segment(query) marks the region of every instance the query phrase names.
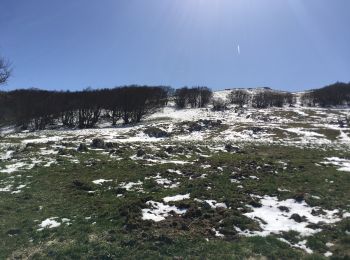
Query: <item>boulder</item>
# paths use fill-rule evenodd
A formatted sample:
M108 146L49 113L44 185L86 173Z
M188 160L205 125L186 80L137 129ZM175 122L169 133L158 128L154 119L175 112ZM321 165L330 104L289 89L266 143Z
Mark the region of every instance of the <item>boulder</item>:
M292 219L298 223L304 222L303 221L304 219L298 214L295 213L291 215L290 219Z
M99 138L96 138L92 140L91 147L94 148L99 149L103 149L105 148L105 144L104 140L103 140Z
M290 211L288 207L284 206L279 206L278 209L283 212L289 212Z
M259 208L263 206L262 205L261 203L256 201L257 200L251 200L248 204L255 208Z
M164 138L169 137L169 133L161 129L155 127L151 127L144 130L144 133L150 137L160 138Z

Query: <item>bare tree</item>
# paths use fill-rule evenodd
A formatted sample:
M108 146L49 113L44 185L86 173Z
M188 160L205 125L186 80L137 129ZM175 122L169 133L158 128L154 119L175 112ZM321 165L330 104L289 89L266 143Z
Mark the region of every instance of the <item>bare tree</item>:
M0 85L5 84L10 76L11 75L11 71L10 64L8 61L1 57L0 58Z
M243 105L248 104L248 102L250 98L250 96L248 92L244 90L234 90L229 94L228 98L231 104L235 104L239 106L239 107L243 107Z

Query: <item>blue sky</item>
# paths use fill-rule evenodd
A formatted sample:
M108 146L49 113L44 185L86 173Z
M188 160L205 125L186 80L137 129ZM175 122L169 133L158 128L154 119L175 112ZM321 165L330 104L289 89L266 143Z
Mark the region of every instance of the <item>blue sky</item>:
M129 84L170 85L174 87L202 85L217 89L236 87L245 87L268 86L278 89L291 90L300 90L318 87L338 81L350 82L350 0L130 0L0 0L0 55L8 58L13 64L13 76L4 89L35 87L46 89L82 89L90 86L94 88L119 86Z

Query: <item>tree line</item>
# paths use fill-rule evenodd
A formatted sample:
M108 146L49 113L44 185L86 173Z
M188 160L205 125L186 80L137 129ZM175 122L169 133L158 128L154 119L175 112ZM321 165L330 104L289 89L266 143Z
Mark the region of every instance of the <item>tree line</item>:
M304 93L301 98L301 103L306 106L318 106L322 107L343 106L350 106L350 83L344 83L338 82L334 84L330 85L323 88L317 89Z
M144 116L167 104L169 88L161 86L154 87L142 86L127 86L110 89L92 90L87 90L74 92L64 91L48 91L35 89L23 90L17 90L0 93L0 121L8 123L13 123L24 128L31 128L39 130L45 129L50 125L56 124L60 122L67 127L90 128L94 127L102 116L110 120L114 126L120 119L125 124L140 122Z
M247 90L241 89L232 90L228 96L228 103L237 105L242 108L244 105L251 106L255 108L281 107L285 105L292 105L295 103L295 99L291 93L285 92L274 91L268 88L266 88L254 94L248 92Z
M228 96L228 102L242 107L245 105L257 108L280 107L287 105L291 106L296 103L296 96L291 93L287 92L274 91L268 88L266 88L253 95L244 89L237 89L230 92ZM340 106L350 106L350 83L337 82L337 83L321 88L308 91L302 94L300 99L301 105L306 106L331 107ZM216 102L216 106L223 108L223 105L218 106L221 102Z
M0 126L4 123L13 123L23 128L44 129L51 125L61 124L67 127L90 128L94 127L102 117L109 120L115 126L119 120L125 124L138 123L147 115L166 105L170 99L174 101L175 106L179 109L188 108L200 108L207 107L211 102L213 110L226 110L229 104L233 104L239 107L248 106L256 108L281 107L287 105L291 106L296 103L296 98L292 93L276 91L266 88L253 94L244 89L234 89L229 94L227 100L213 99L213 91L206 87L185 87L175 90L170 87L162 86L141 86L133 85L111 89L87 90L74 92L66 91L48 91L36 89L22 90L16 90L8 92L0 92ZM307 106L319 106L323 107L338 106L350 106L350 83L338 82L325 87L306 92L301 96L301 104ZM11 74L10 63L0 56L0 85L6 84Z
M164 86L143 86L131 85L133 86L118 87L111 89L100 89L96 90L88 89L81 91L69 92L71 91L51 91L36 89L24 89L5 92L0 92L0 124L7 123L12 123L25 129L43 130L50 126L55 126L61 124L66 127L73 128L94 128L101 118L111 122L112 125L116 125L120 121L124 124L137 123L141 121L145 116L155 112L158 109L167 105L169 99L173 100L177 109L182 109L187 107L196 108L201 108L206 106L210 103L212 96L212 91L206 87L196 87L190 88L186 87L175 90L170 87Z

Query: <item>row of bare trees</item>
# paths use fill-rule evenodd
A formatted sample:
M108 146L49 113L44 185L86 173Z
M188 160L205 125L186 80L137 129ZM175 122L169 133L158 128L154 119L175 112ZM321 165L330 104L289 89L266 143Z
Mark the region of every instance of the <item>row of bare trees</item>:
M199 108L206 107L210 102L213 94L211 89L210 89L206 87L191 87L193 88L183 87L185 88L176 89L174 97L175 105L180 109L188 107L195 108Z
M153 112L157 109L164 106L168 100L168 90L166 87L130 86L111 89L91 90L87 90L76 92L63 92L39 90L35 89L23 90L18 90L0 93L0 119L4 122L12 122L24 128L44 129L51 125L60 123L67 127L89 128L94 127L102 116L109 120L115 126L120 119L125 124L140 122L144 116Z
M253 94L249 94L248 90L240 89L232 90L228 97L229 103L237 105L240 107L242 107L249 104L253 107L257 108L278 107L282 107L285 105L292 105L296 103L296 97L292 93L284 92L274 91L270 89L264 89L260 92ZM350 106L350 83L345 83L337 82L337 83L318 89L312 90L305 93L301 95L301 104L305 106L334 107L339 106Z
M255 94L251 94L246 90L240 89L232 90L228 96L229 103L237 105L240 107L251 104L251 106L257 108L278 107L282 107L285 105L292 105L295 101L292 94L287 92L281 92L269 90L270 89L265 89Z

